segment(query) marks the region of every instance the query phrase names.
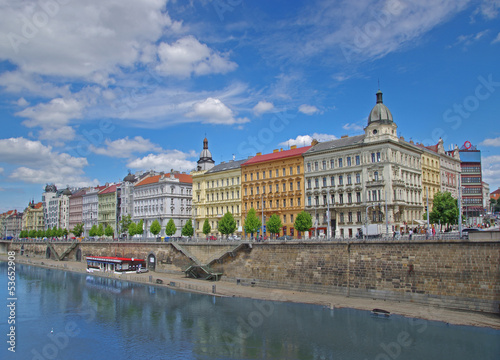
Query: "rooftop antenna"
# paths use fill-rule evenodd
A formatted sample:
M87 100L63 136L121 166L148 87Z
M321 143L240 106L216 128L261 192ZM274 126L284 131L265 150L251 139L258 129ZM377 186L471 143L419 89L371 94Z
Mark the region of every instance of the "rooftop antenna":
M380 90L380 82L378 78L377 82L378 80L378 90Z

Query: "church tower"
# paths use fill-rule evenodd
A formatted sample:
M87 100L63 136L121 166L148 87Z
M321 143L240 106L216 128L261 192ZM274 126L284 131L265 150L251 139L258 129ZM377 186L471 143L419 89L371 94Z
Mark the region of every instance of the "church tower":
M203 143L203 149L200 155L200 159L197 161L198 165L197 167L197 171L209 170L214 167L215 162L212 158L212 154L211 153L208 149L208 142L207 138L204 138Z

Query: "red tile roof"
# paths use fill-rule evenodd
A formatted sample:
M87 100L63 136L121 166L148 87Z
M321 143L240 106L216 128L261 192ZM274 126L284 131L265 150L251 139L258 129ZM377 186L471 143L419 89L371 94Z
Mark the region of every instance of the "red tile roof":
M116 184L108 186L106 189L100 191L98 194L101 195L108 194L116 192L117 187L118 185Z
M240 166L246 166L258 163L266 162L286 158L297 156L301 155L311 148L311 146L304 146L306 147L297 148L289 150L275 152L267 154L261 155L257 155L245 162Z
M44 203L40 202L36 204L35 204L34 208L37 209L41 208L43 205L43 204Z
M142 186L151 184L159 182L161 175L153 175L155 176L150 176L146 178L134 185L135 186ZM186 174L174 173L174 177L178 179L182 183L188 183L192 184L192 176L188 174ZM170 177L170 173L167 173L163 175L166 178Z

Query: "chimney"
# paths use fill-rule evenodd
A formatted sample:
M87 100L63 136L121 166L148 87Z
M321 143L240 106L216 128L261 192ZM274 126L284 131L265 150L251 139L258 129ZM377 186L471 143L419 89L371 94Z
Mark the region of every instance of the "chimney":
M279 149L275 149L274 148L273 153L275 153L279 152Z
M261 154L263 153L259 152L255 154L257 155L255 156L258 156L263 155Z
M311 143L311 146L314 146L318 144L319 142L315 139L313 139Z
M282 147L281 149L280 147L280 152L283 151Z
M291 148L291 150L295 149L298 147L296 145L292 145Z
M350 137L348 135L344 135L340 137L342 138L341 139Z

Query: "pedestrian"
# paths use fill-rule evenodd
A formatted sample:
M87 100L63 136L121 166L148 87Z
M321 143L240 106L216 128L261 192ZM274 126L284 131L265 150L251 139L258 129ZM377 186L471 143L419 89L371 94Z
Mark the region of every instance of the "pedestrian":
M411 228L409 231L409 240L413 239L412 238L412 236L413 232Z
M393 234L393 239L395 239L396 235L396 231L394 231Z

